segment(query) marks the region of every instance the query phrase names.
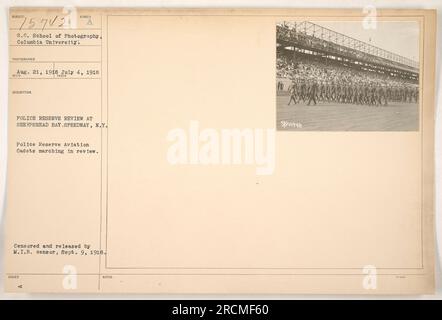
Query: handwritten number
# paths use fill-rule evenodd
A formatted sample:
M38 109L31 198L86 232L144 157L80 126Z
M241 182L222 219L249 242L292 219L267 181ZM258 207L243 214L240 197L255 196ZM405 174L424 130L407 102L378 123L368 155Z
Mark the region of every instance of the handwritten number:
M61 22L58 26L59 27L63 27L65 23L65 17L62 17L60 18Z
M43 23L44 21L44 23L41 30L43 31L45 29L47 22L48 24L48 19L42 19L41 22Z
M19 29L19 30L23 30L22 29L27 20L27 17L25 17L22 24L21 25Z
M30 18L29 23L29 28L32 29L36 26L35 25L34 18Z

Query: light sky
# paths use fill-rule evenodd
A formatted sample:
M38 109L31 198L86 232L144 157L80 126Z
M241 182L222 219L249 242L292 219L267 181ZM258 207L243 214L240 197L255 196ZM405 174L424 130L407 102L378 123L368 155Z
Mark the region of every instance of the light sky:
M419 60L419 26L418 22L408 21L377 21L376 29L364 29L363 25L360 21L350 22L336 21L332 22L320 21L312 21L313 23L354 38L371 44L386 50L403 56L418 62ZM369 41L371 37L371 42Z

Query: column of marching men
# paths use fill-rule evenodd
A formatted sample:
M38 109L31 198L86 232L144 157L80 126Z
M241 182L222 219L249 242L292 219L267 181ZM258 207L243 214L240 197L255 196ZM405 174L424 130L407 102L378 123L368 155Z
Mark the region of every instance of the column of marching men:
M339 81L324 81L312 79L301 79L293 79L291 84L288 89L290 96L288 105L302 102L308 105L315 104L319 102L340 103L373 106L387 106L389 102L410 103L417 103L419 98L418 86L405 83L403 85L391 84L386 81L379 83L372 82L358 83Z

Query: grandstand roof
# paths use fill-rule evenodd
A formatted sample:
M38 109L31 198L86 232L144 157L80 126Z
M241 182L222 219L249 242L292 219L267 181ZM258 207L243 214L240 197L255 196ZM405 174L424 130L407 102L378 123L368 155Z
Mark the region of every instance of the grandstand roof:
M302 22L296 22L288 23L286 22L283 24L298 33L300 33L333 43L337 45L344 46L361 52L398 63L413 68L419 68L419 64L418 62L400 55L383 49L365 42L332 30L308 21L304 21Z

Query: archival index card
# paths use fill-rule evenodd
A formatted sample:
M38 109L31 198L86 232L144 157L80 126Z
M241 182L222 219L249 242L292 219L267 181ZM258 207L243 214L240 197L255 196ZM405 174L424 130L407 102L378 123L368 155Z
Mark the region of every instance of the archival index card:
M430 10L381 10L368 14L361 10L286 10L282 9L216 10L49 9L11 8L9 20L9 145L6 236L6 289L11 292L134 292L157 293L313 293L414 294L431 293L434 289L433 196L434 84L436 13Z

